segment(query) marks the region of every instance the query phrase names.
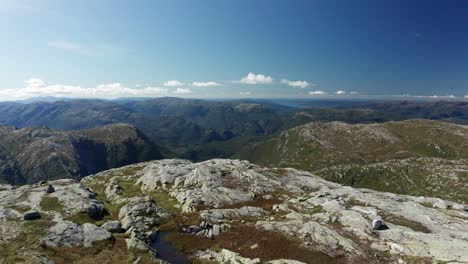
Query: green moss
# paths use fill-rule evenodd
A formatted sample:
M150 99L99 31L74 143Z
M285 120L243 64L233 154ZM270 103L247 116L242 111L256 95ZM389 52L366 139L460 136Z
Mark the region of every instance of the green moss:
M122 188L122 196L127 198L131 197L140 196L142 195L142 192L139 186L140 185L137 185L135 180L128 179L126 180L122 180L118 183Z
M176 199L170 196L168 192L159 188L148 192L147 194L155 200L156 204L157 204L164 209L171 213L177 213L181 210L177 207L178 203Z
M64 207L57 197L44 196L41 201L40 204L41 208L46 211L53 211L62 212L64 208Z
M53 223L47 219L43 218L35 221L24 222L22 228L21 232L13 239L7 243L0 243L0 263L37 263L40 261L34 256L41 255L42 249L40 245L40 238L46 234L47 230Z
M27 205L15 205L17 206L12 206L11 209L13 209L19 212L19 213L23 213L27 211L31 210L31 207Z
M323 207L320 205L315 206L312 210L310 210L306 213L311 215L323 212Z

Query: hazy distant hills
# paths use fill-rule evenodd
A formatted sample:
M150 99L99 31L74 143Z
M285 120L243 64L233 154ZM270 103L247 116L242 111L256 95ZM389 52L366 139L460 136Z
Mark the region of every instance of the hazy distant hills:
M468 124L468 102L357 102L349 103L343 102L341 108L337 102L311 103L303 106L318 105L322 107L293 108L281 105L272 100L246 100L218 101L172 98L158 98L154 99L124 100L71 100L51 102L15 103L0 103L0 123L19 127L42 126L66 130L87 129L115 123L128 123L138 128L154 142L167 147L174 156L196 160L204 160L212 158L229 158L245 145L259 141L270 135L274 135L287 129L313 121L341 121L349 123L371 123L414 118L425 118L463 124Z
M340 122L319 122L302 125L283 132L276 136L252 146L245 147L238 156L256 163L269 166L292 167L313 172L327 179L356 187L363 187L386 191L416 195L431 195L467 201L465 192L468 186L468 127L459 125L421 119L398 122L389 122L377 124L360 124L352 125Z
M72 178L78 179L84 176L108 169L123 166L132 163L162 158L159 148L134 127L124 124L115 124L88 130L67 132L43 127L17 129L7 126L0 126L0 183L20 184L31 183L49 179Z
M164 98L139 101L120 101L82 100L51 102L40 102L28 104L14 103L0 103L0 123L22 127L41 125L59 129L86 129L114 123L128 123L137 127L155 142L165 145L180 156L190 155L192 150L203 144L218 141L225 141L237 137L248 137L268 134L278 131L282 125L281 118L277 115L278 108L282 109L286 107L277 106L273 107L253 103L233 102L220 102L196 100L187 100L175 98Z

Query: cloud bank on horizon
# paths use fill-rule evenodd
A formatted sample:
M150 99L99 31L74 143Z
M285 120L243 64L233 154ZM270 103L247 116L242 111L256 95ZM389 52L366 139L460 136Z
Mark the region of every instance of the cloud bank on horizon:
M24 87L13 89L0 89L0 101L11 101L42 97L72 98L95 99L110 99L140 97L162 97L167 96L190 97L199 97L199 89L218 89L222 87L237 86L239 85L244 88L250 87L248 91L244 90L232 95L231 98L244 97L256 97L255 92L251 91L258 85L265 86L285 86L291 89L296 88L300 93L295 97L308 98L325 98L342 97L351 98L360 95L357 91L336 90L338 91L310 90L311 86L315 88L318 85L302 80L292 81L284 78L277 81L272 77L267 75L250 72L238 81L227 81L223 82L207 81L200 81L184 82L177 80L169 80L162 83L161 87L148 85L144 86L136 83L135 88L129 87L119 82L104 84L100 84L93 87L85 87L77 85L49 84L38 78L30 78L24 82ZM416 95L405 94L401 95L390 95L387 97L416 98L439 99L467 99L468 95L458 97L454 95Z

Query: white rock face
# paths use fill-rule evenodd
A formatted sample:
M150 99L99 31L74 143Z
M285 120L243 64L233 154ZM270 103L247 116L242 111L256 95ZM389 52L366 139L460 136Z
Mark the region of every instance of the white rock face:
M171 196L175 197L182 206L182 210L186 212L196 211L196 207L200 205L217 208L227 204L230 204L253 200L255 193L267 191L272 189L273 182L266 181L262 181L265 177L256 170L254 165L244 161L234 160L220 160L216 159L195 164L181 160L167 160L159 161L145 168L145 174L136 182L142 185L142 189L150 190L157 188L161 185L170 192Z
M160 218L168 217L169 215L165 210L161 208L153 201L148 197L144 197L136 201L127 204L122 207L119 212L119 218L121 222L124 229L130 229L130 227L137 228L143 230L149 229L157 224L157 219Z
M82 226L84 237L84 246L87 247L91 247L93 246L93 242L102 241L104 240L111 241L114 239L111 233L105 229L90 223L86 223L82 225Z
M264 209L256 207L245 206L238 209L218 209L204 210L200 212L200 217L213 223L219 223L224 221L229 222L232 220L239 219L243 217L260 217L265 215L268 213Z
M223 249L219 252L215 252L210 250L199 252L198 252L196 256L201 259L207 259L216 262L220 263L233 264L254 264L261 263L260 259L256 258L257 259L252 259L241 257L239 254L232 251L225 249Z

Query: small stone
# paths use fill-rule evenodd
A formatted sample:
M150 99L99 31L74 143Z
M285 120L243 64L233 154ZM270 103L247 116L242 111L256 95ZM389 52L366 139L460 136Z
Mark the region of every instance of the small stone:
M214 224L213 229L212 233L214 237L215 236L219 235L221 231L220 229L221 229L219 225L215 225Z
M434 209L435 208L446 209L448 208L448 206L447 202L441 199L437 199L439 200L433 204Z
M213 238L213 234L212 229L208 230L207 231L206 237L211 238Z
M55 192L55 188L50 184L49 184L47 189L46 192L47 193L49 194Z
M251 246L250 249L256 249L260 246L257 244L255 244Z
M33 220L40 219L41 217L40 213L38 211L32 210L30 210L26 212L23 215L23 219L26 220Z
M375 230L379 230L383 225L383 221L380 219L374 219L372 222L372 229Z

